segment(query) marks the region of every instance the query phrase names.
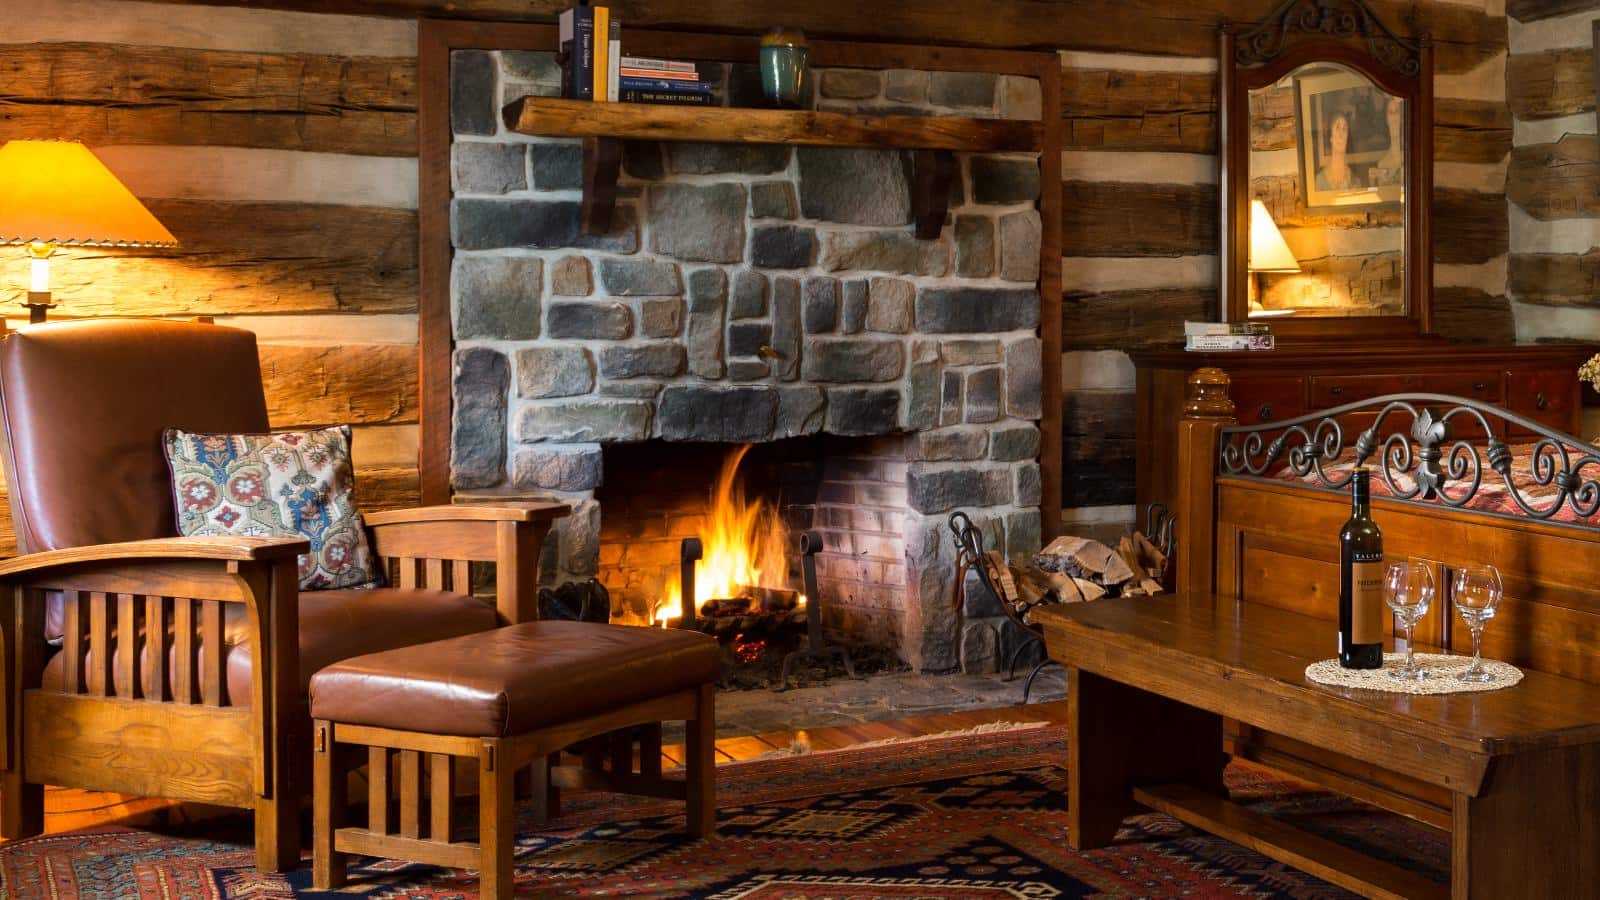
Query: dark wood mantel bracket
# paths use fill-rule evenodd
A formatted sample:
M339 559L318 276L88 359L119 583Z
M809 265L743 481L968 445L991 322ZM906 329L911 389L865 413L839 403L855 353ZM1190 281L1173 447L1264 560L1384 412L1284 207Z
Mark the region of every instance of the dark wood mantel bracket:
M581 230L588 235L604 235L610 232L622 157L622 140L609 137L586 137L582 144L582 176L583 196L581 208Z
M916 238L923 240L935 240L940 236L948 210L950 185L956 169L956 159L950 150L918 149L913 152L913 178L911 190L911 202Z

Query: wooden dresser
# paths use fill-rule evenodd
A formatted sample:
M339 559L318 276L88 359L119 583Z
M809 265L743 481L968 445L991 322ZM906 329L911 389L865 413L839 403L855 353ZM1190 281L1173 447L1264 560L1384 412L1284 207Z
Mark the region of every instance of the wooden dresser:
M1176 428L1186 394L1185 380L1197 367L1214 366L1228 373L1239 423L1250 424L1287 419L1317 410L1385 394L1407 391L1452 394L1493 403L1562 431L1580 435L1582 392L1575 372L1596 348L1582 344L1549 344L1510 346L1452 344L1439 339L1355 347L1333 342L1303 343L1265 352L1189 353L1176 346L1131 351L1137 372L1137 500L1140 511L1153 501L1171 502L1176 463Z

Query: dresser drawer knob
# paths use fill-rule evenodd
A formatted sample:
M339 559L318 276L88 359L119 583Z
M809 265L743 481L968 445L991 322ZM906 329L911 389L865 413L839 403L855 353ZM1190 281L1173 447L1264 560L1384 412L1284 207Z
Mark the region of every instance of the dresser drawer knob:
M1473 385L1473 389L1476 391L1482 391L1486 389L1486 383L1482 382L1478 382Z
M1536 409L1542 411L1547 409L1549 405L1548 397L1543 391L1536 395L1535 407Z
M1262 403L1259 408L1257 416L1259 420L1266 421L1270 420L1272 416L1272 408L1270 403Z
M1338 386L1335 386L1330 389L1330 393L1335 396L1341 395L1342 391L1342 387Z

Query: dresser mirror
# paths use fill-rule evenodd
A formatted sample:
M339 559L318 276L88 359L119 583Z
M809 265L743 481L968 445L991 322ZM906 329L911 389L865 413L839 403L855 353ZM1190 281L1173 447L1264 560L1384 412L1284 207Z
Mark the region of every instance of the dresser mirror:
M1431 161L1431 59L1426 40L1412 41L1395 36L1364 6L1354 0L1289 0L1255 30L1236 34L1225 25L1222 33L1221 214L1222 314L1226 321L1262 320L1284 336L1414 336L1430 331L1429 298L1431 263L1428 198L1431 190Z

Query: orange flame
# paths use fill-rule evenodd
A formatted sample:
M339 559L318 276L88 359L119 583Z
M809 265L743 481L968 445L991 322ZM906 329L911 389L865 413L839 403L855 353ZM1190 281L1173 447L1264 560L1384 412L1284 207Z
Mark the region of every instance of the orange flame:
M729 453L725 459L711 493L706 522L698 534L703 546L703 557L696 567L695 598L701 603L714 598L739 597L745 588L755 586L781 587L786 574L786 551L783 527L775 508L759 499L747 499L738 468L751 446L746 444ZM679 616L682 599L681 584L668 587L666 599L655 611L654 618L661 622Z

